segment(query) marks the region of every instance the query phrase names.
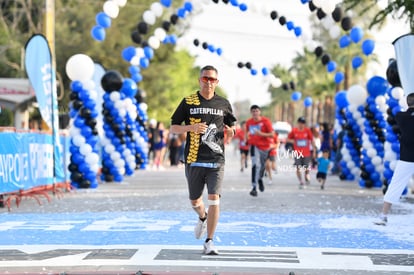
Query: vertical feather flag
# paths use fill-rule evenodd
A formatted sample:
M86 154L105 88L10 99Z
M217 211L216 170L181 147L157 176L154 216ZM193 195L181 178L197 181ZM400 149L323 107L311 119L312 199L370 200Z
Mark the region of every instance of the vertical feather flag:
M53 133L52 135L54 167L54 178L55 182L60 182L64 180L64 163L62 157L59 135L58 103L57 100L56 81L55 72L52 63L52 59L50 49L46 39L43 35L37 34L31 37L28 41L25 48L26 52L25 59L26 72L34 90L41 115L46 124L51 128Z

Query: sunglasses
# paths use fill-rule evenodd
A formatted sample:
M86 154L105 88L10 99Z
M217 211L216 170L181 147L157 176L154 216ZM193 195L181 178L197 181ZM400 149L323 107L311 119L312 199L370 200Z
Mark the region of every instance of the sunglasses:
M209 83L207 82L216 83L218 82L218 79L216 78L209 77L205 76L201 76L203 77L200 77L200 80L204 83Z

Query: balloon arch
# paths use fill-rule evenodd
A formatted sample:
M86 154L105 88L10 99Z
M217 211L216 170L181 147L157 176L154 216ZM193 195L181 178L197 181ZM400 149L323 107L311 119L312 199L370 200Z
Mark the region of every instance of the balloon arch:
M193 14L200 11L211 2L229 5L243 12L250 11L269 16L270 20L278 22L295 36L303 39L306 45L315 45L314 41L308 41L300 26L275 10L268 11L258 7L258 1L248 5L237 0L199 0L187 1L156 28L153 34L148 34L149 26L155 25L166 9L171 10L172 0L162 0L151 4L149 9L142 14L142 19L131 34L131 40L136 45L124 47L121 56L129 65L130 78L125 78L117 72L112 70L99 74L92 59L84 54L76 54L67 61L66 72L71 81L70 109L71 161L69 167L72 185L81 188L97 188L97 176L101 171L100 180L122 182L124 176L132 176L135 169L145 169L147 162L147 144L148 138L145 126L148 119L146 102L142 102L137 84L143 80L140 70L148 68L155 51L163 44L177 44L176 34L168 34L173 27ZM397 112L406 107L404 94L399 78L398 69L394 59L387 71L387 79L377 76L371 77L364 87L360 85L353 85L346 91L340 91L335 95L336 111L335 133L344 132L341 167L341 180L358 180L361 187L379 187L386 186L392 176L399 153L398 129L396 129L394 117ZM345 48L353 43L361 45L361 55L357 55L352 58L352 66L356 71L374 51L375 43L372 39L364 39L364 31L359 26L353 26L352 19L344 14L338 1L326 0L300 0L302 4L309 6L310 12L314 12L321 23L327 30L332 39L338 39L339 48ZM116 19L121 9L127 4L127 0L107 0L103 6L103 11L96 14L96 25L91 28L91 37L97 41L106 40L106 31L111 25L112 20ZM294 90L294 83L286 84L272 74L270 69L264 66L254 67L250 61L244 62L240 61L233 65L240 69L248 69L253 77L261 76L273 87L292 88L291 101L300 101L302 93ZM332 75L333 80L337 85L344 80L344 73L339 70L337 64L321 46L314 46L313 52L326 68L327 73ZM200 38L194 38L193 44L221 57L225 50L208 42L200 42ZM312 97L308 96L302 101L305 107L312 106ZM341 28L346 34L341 36Z

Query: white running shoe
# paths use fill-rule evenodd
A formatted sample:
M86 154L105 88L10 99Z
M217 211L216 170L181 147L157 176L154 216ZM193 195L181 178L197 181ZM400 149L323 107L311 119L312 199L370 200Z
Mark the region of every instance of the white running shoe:
M212 240L208 240L210 241L204 243L204 249L203 253L206 255L218 255L219 253L217 249L216 250L214 244Z
M198 239L199 239L205 235L207 230L207 219L206 219L203 221L199 219L194 229L195 238Z
M378 225L382 225L383 226L387 225L387 223L388 221L386 216L381 216L381 217L377 219L379 220L374 221L374 224Z

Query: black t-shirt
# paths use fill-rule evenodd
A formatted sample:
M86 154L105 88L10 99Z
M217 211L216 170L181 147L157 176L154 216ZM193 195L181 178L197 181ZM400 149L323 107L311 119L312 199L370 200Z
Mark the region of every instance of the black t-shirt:
M197 134L193 132L188 133L185 147L186 163L200 162L201 163L224 163L224 125L233 126L236 119L232 112L232 108L228 100L216 94L212 98L208 100L204 98L198 92L183 99L171 117L171 125L181 125L183 122L188 125L205 122L208 126L207 131L203 134Z
M395 119L399 127L400 131L400 160L410 162L414 162L414 108L410 108L403 112L399 112L396 114Z

